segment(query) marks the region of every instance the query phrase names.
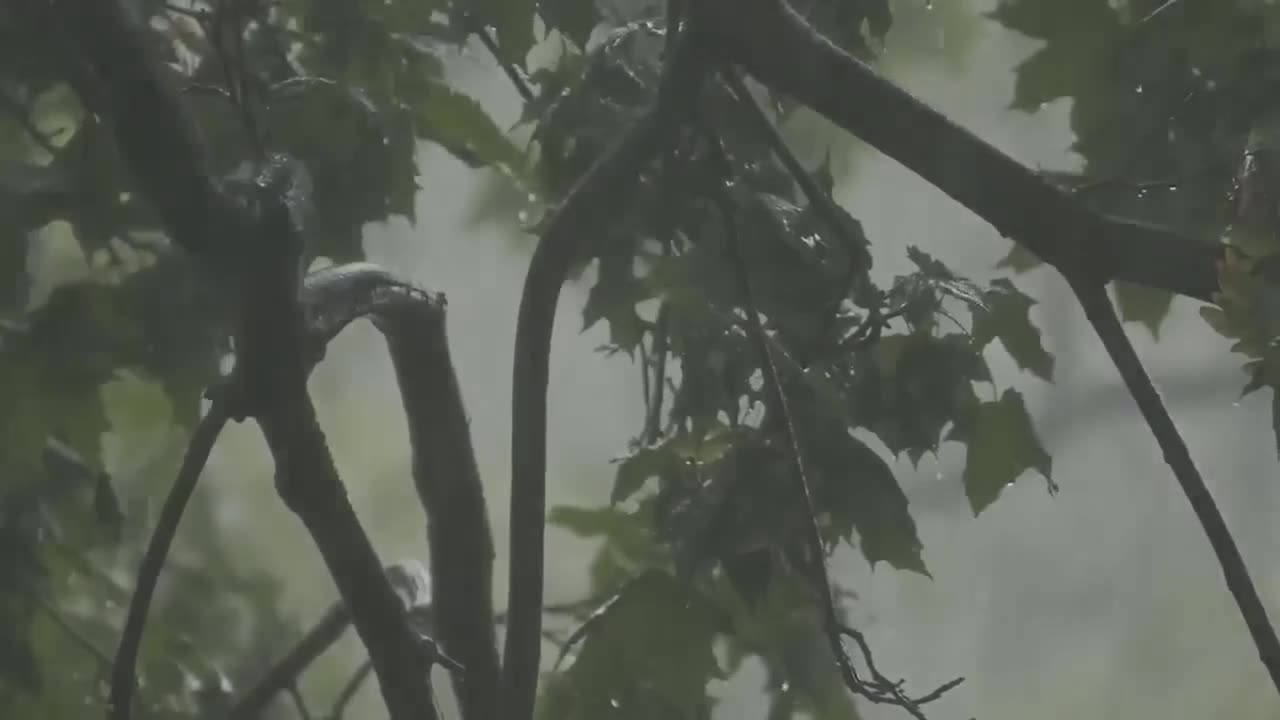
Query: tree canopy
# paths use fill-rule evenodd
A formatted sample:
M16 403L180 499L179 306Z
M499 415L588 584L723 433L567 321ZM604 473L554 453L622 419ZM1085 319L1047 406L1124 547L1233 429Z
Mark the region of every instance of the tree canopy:
M870 566L929 576L922 540L895 472L953 442L965 448L964 491L977 517L1012 483L1037 477L1055 491L1054 469L1016 379L993 377L989 354L1005 353L1028 378L1053 382L1055 366L1018 275L1045 262L1067 277L1198 516L1263 660L1280 686L1280 647L1226 525L1113 312L1158 336L1175 296L1192 298L1245 370L1244 393L1280 385L1274 291L1279 160L1274 103L1280 6L1248 0L1001 0L983 17L1038 42L1017 70L1013 107L1026 113L1068 99L1078 172L1028 169L882 78L873 68L893 30L909 38L960 22L958 5L927 0L7 0L0 16L0 709L15 717L250 717L295 687L307 665L353 623L372 658L349 687L376 675L392 717L435 716L417 687L433 662L451 671L463 718L523 717L536 686L536 718L707 718L717 706L708 686L754 660L765 668L769 718L849 718L872 702L921 718L954 681L934 689L894 676L844 614L850 592L824 563L839 546L855 546ZM514 370L510 603L491 596L492 541L437 294L362 262L369 225L415 218L423 143L441 147L489 182L488 212L513 214L538 242L520 310ZM348 506L304 384L328 340L355 318L370 317L388 339L413 443L414 478L431 531L423 566L383 566ZM545 499L547 356L558 290L570 275L589 281L582 326L608 328L606 352L635 358L648 412L614 467L609 505L588 508ZM337 584L334 612L305 634L280 614L280 581L226 551L209 503L185 504L223 421L256 419L272 452L281 499L303 519ZM857 137L942 190L1012 241L995 279L964 278L942 258L896 238L874 238L837 200L845 137ZM600 541L581 601L542 608L543 525ZM462 55L484 57L522 104L518 125L503 128L449 71ZM68 280L32 259L54 242L82 254L90 270ZM155 460L126 479L103 471L107 437ZM903 247L910 271L888 279L873 264ZM824 130L803 154L790 127L820 118ZM169 544L179 518L201 541ZM1280 449L1280 399L1272 419Z

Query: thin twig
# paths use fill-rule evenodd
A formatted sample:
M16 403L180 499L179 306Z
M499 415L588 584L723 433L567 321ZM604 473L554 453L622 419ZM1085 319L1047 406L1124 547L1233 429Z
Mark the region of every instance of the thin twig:
M662 432L662 411L665 400L666 378L666 369L669 353L669 305L664 301L659 309L653 333L652 381L646 383L646 404L647 412L643 434L643 442L647 445L657 441ZM646 380L650 369L646 367Z
M46 598L40 597L37 601L40 607L56 626L76 644L83 649L97 661L103 670L111 669L112 662L109 656L69 623L62 615L60 611Z
M1183 439L1122 327L1103 284L1067 277L1090 322L1133 397L1210 542L1228 588L1235 600L1259 655L1275 687L1280 691L1280 643L1239 550Z
M535 94L532 90L528 81L518 69L510 62L503 58L498 44L487 28L472 19L473 31L490 53L511 82L522 99L526 102L530 102L535 98Z
M209 16L208 10L203 8L185 8L170 2L161 2L161 7L170 12L193 19L199 22L203 22L207 20Z
M811 173L804 168L789 147L781 134L751 95L738 70L730 66L724 66L720 73L750 122L797 184L808 202L834 235L844 244L852 256L866 251L847 232L841 217L841 211L830 196L818 186Z
M850 234L842 216L842 211L836 204L833 198L820 188L810 172L802 166L775 125L770 121L758 103L754 100L736 68L725 66L720 72L732 94L743 108L748 119L792 177L819 218L844 248L848 256L848 267L840 286L846 292L851 291L860 274L868 270L871 263L870 255L864 244ZM844 296L834 297L830 309L817 337L822 339L831 333L838 319Z
M745 260L739 246L735 213L725 185L712 192L712 201L720 213L725 230L726 244L750 326L748 331L761 363L765 386L783 428L798 493L803 503L805 543L810 565L810 579L819 595L819 603L826 637L840 674L849 690L874 702L884 702L900 706L918 720L925 720L918 703L901 692L898 684L887 681L871 664L869 648L863 651L876 682L872 685L861 680L842 642L842 637L849 629L837 615L834 589L826 566L824 546L817 520L818 515L798 434L755 300ZM702 129L728 183L733 178L732 169L718 138L705 125Z
M651 406L650 368L651 364L649 352L644 342L640 341L637 347L640 357L641 383L641 395L644 407L644 413L645 425L647 428L648 423L648 419L652 411Z
M216 398L206 415L201 418L191 437L176 480L167 497L141 562L126 621L114 659L110 692L107 707L107 720L128 720L131 716L133 693L136 686L136 665L142 637L156 585L181 519L211 452L215 442L228 418L224 402Z
M344 685L334 702L329 714L329 720L342 720L347 707L354 698L372 672L372 663L366 659L351 676Z
M624 596L642 580L650 576L648 572L642 572L626 581L606 599L595 607L585 620L579 624L561 644L560 651L552 667L558 669L574 646L583 640L586 636L608 613Z
M1138 25L1144 25L1152 21L1166 12L1178 4L1182 0L1168 0L1138 21Z
M340 639L351 622L351 616L342 603L338 602L330 608L294 646L289 652L258 678L257 682L236 700L226 715L230 719L239 720L257 717L279 691L295 684L300 674L329 648Z
M293 701L294 705L301 720L311 720L312 716L308 707L296 683L288 685L287 692Z

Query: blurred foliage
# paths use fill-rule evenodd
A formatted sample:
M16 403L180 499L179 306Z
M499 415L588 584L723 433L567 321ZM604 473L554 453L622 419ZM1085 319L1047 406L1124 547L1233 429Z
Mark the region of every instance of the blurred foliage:
M996 387L985 353L1004 352L1025 372L1050 382L1055 365L1030 317L1035 302L1006 277L979 283L956 275L939 258L908 248L912 271L876 288L869 270L880 247L846 211L824 212L837 181L821 147L801 153L827 200L813 204L773 154L739 101L718 85L706 93L703 131L690 130L642 175L637 191L579 258L591 283L583 324L607 324L610 351L641 359L650 420L618 462L609 507L555 509L550 522L602 544L589 569L593 602L581 604L563 662L545 679L540 718L707 718L716 701L710 688L753 657L765 667L771 717L849 718L857 713L831 663L810 591L801 574L800 515L780 411L769 397L729 252L741 251L808 465L827 550L853 544L869 562L928 575L925 552L894 470L954 442L967 450L963 484L976 515L1029 470L1050 481L1051 465L1017 389ZM227 351L227 324L216 281L172 249L144 197L139 197L101 120L85 112L64 78L58 44L28 33L0 8L0 716L61 719L100 714L104 677L155 505L177 466L174 447L155 448L155 434L120 435L120 422L185 435ZM365 225L414 216L420 142L434 143L515 191L489 200L522 203L532 230L653 95L665 39L664 2L570 0L287 0L239 3L238 46L212 43L206 24L220 2L138 2L166 61L181 80L218 174L234 174L250 156L253 134L304 162L313 180L312 252L336 262L362 258ZM1279 8L1246 0L1178 3L1151 17L1160 1L1006 0L990 18L1041 43L1019 69L1014 107L1029 111L1068 98L1084 172L1060 179L1098 209L1231 239L1240 251L1223 267L1224 295L1205 317L1249 357L1253 388L1280 382L1269 293L1258 279L1275 253L1272 171L1267 168ZM278 583L224 552L207 503L196 503L168 568L144 644L140 717L196 717L251 682L297 633L277 612ZM973 35L959 4L915 0L796 0L792 3L842 47L873 63L895 36L900 59L954 64ZM452 57L481 48L476 32L487 33L494 57L532 90L515 129L504 130L447 73ZM91 271L76 279L35 277L40 247L71 236ZM1158 331L1170 299L1148 290L1117 288L1125 316ZM135 444L124 453L158 458L112 476L102 449L112 439ZM786 124L798 109L754 87L769 119ZM248 101L232 103L224 88L230 76L247 77ZM1021 272L1035 261L1015 253L1002 265Z

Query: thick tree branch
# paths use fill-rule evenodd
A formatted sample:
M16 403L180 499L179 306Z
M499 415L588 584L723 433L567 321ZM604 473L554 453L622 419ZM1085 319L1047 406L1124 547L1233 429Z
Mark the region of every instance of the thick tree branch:
M551 217L530 262L518 313L513 374L510 534L509 620L504 649L504 709L509 720L526 720L532 716L540 664L544 561L547 385L554 316L561 289L586 235L599 232L620 203L624 202L646 164L654 158L690 104L703 75L695 41L682 39L666 62L657 100L653 107L632 124L577 183L561 206Z
M238 417L251 417L259 424L275 463L277 491L284 503L300 517L316 544L370 654L392 720L436 717L428 670L434 658L408 627L406 611L384 574L381 563L350 503L306 387L307 374L314 360L313 348L306 338L303 307L300 303L300 264L304 243L283 199L287 191L280 185L298 183L276 175L301 172L292 162L266 167L248 204L256 209L257 228L248 239L254 252L245 256L236 275L239 290L239 322L236 334L236 366L229 392Z
M493 618L492 575L494 551L483 487L475 459L464 403L449 353L445 325L445 301L371 264L359 263L326 269L306 277L302 295L313 343L324 342L354 317L369 316L386 337L409 425L415 485L427 516L435 632L447 655L460 662L466 671L453 677L456 692L466 720L491 720L500 717L500 672Z
M875 71L827 41L782 0L689 0L689 10L722 58L740 65L770 88L790 95L899 162L1059 270L1081 267L1098 277L1128 281L1208 301L1218 286L1215 263L1222 250L1217 244L1193 239L1163 228L1101 215L1081 206L1064 191L878 75Z

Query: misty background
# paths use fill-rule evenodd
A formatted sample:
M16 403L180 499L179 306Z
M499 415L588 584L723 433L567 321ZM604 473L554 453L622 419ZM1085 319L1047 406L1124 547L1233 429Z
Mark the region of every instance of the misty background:
M833 579L857 593L849 618L869 636L881 669L919 691L963 674L966 682L928 710L930 718L1115 717L1278 717L1271 689L1199 526L1135 407L1064 284L1051 270L1015 277L1017 286L1041 302L1032 313L1057 361L1054 385L1020 373L996 345L988 354L999 388L1022 389L1053 462L1054 496L1041 478L1025 474L977 519L973 517L960 480L964 454L953 444L914 468L905 460L892 463L911 504L932 579L883 567L873 573L857 549L841 549L832 562ZM416 226L395 222L366 229L368 258L449 297L449 336L487 494L497 549L495 592L499 607L505 603L512 344L517 304L533 239L518 232L515 205L507 217L475 223L473 215L485 179L434 146L422 146ZM1199 319L1196 301L1177 299L1158 341L1139 324L1127 327L1216 497L1274 616L1280 604L1279 526L1271 520L1280 501L1266 392L1236 402L1244 379L1226 344ZM1067 101L1049 105L1033 116L1008 110L1015 67L1036 45L980 16L995 0L951 1L945 31L933 38L912 34L910 12L932 12L923 0L904 0L880 68L894 81L1028 166L1073 168ZM348 493L385 562L425 557L423 519L409 476L409 444L389 359L379 334L361 323L337 339L310 384ZM584 286L569 286L561 301L551 362L548 504L606 504L614 466L643 417L638 367L626 356L606 357L593 351L608 339L602 326L580 334ZM816 137L831 141L834 165L849 170L835 197L863 222L883 277L906 271L905 246L918 245L964 275L986 278L1011 246L989 226L892 161L818 126ZM304 627L331 605L336 593L304 529L275 495L268 455L255 425L232 427L221 438L199 494L231 532L234 552L289 580L286 600ZM518 98L486 54L460 55L451 69L463 89L483 100L500 126L515 123ZM553 527L548 534L547 601L581 597L593 546ZM749 667L713 691L722 698L719 718L763 719L758 668ZM305 685L327 697L363 656L351 632L338 651L307 674ZM358 716L378 717L377 690L370 682L352 711ZM121 456L107 443L107 461L116 470L161 460ZM906 717L900 709L861 708L868 718Z

